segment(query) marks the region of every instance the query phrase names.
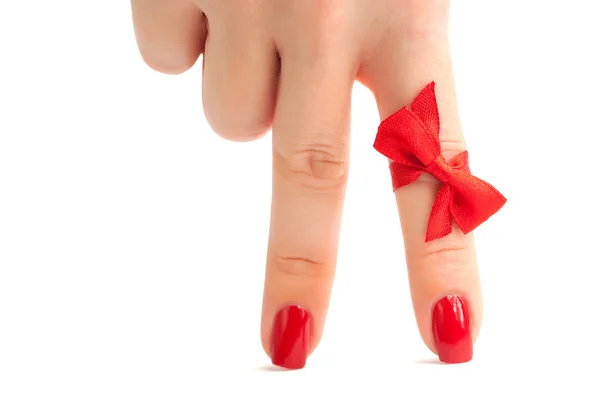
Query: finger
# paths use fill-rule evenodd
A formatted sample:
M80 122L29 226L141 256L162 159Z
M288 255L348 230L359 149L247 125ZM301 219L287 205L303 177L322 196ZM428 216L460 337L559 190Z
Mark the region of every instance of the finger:
M473 342L478 334L482 315L481 291L472 234L464 235L455 226L451 235L429 242L424 241L432 206L440 185L432 176L424 174L415 182L399 189L395 193L402 226L411 292L416 319L423 340L430 349L438 354L440 361L452 363L469 361L472 356ZM375 93L382 120L404 106L408 106L419 92L431 81L435 81L441 125L440 136L442 154L447 160L465 149L459 121L447 36L437 23L436 28L428 31L425 23L416 35L405 32L385 38L380 53L371 59L362 72L366 83Z
M340 224L348 169L349 117L351 90L355 74L352 65L342 53L314 60L302 51L297 54L287 50L282 58L281 83L274 124L273 145L273 190L271 222L262 317L262 342L273 363L288 368L303 368L307 356L317 346L322 334L335 272Z
M134 28L139 49L144 61L152 68L162 73L173 74L183 73L193 66L203 50L206 36L206 25L202 11L194 4L193 0L131 0Z
M215 132L227 139L237 141L249 141L263 136L271 126L274 109L278 70L278 56L272 39L266 30L259 10L253 10L257 7L248 3L245 7L232 7L224 2L211 20L210 33L207 41L204 61L203 94L204 109L207 120ZM248 9L257 15L248 15Z

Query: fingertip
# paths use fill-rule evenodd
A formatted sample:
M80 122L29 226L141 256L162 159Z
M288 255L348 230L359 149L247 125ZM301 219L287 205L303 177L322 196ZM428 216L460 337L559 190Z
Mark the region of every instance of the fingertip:
M228 111L232 106L220 107L214 104L214 99L208 99L204 103L204 112L206 120L210 127L217 135L226 140L234 142L248 142L257 140L265 136L271 128L272 120L272 113L261 116L256 113L243 113L232 111Z
M273 321L270 335L269 336L268 353L273 364L280 367L288 369L299 369L304 368L308 356L311 349L312 327L312 316L305 308L295 305L289 305L278 311Z
M446 363L462 363L470 361L473 356L473 343L470 310L467 300L463 296L455 294L450 294L443 297L436 302L432 310L432 334L436 352L441 362Z
M184 73L191 69L195 64L199 56L200 52L191 52L187 54L182 54L176 57L166 57L160 52L156 53L153 51L145 51L140 48L140 54L145 64L153 70L168 75L179 75Z

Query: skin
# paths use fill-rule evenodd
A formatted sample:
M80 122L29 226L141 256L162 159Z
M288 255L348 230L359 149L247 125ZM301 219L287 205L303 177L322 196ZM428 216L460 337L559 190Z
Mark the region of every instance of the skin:
M457 108L448 39L448 0L132 0L133 18L138 45L143 59L152 69L169 74L184 73L204 52L203 99L205 116L216 133L228 140L249 141L262 137L269 129L273 130L273 194L261 331L263 347L270 356L269 339L274 316L284 305L295 304L307 308L313 316L312 351L318 345L323 331L335 272L340 225L348 170L350 103L352 86L357 80L373 91L382 120L413 100L424 86L435 79L441 125L440 137L443 155L448 159L465 149ZM425 244L424 240L429 214L440 183L424 173L419 180L395 192L405 244L407 265L416 320L424 343L436 354L431 325L431 311L437 300L449 294L461 294L469 302L473 340L478 336L482 315L481 292L472 234L464 235L456 228L449 236Z

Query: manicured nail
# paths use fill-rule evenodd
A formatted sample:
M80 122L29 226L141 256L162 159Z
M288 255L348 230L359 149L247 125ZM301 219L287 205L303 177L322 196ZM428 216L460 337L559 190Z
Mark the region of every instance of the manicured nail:
M435 343L440 361L446 363L458 363L467 362L471 360L473 356L473 344L470 327L470 318L468 305L466 301L463 297L456 295L450 295L443 298L434 306L432 314L432 326Z
M271 359L273 364L282 367L290 369L299 369L304 368L310 345L311 327L311 315L304 309L297 306L289 306L279 311L274 320L271 338Z

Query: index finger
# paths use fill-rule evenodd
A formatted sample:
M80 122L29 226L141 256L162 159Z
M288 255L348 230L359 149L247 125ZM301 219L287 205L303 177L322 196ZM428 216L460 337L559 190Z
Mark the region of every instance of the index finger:
M262 333L263 346L274 364L288 368L302 368L308 355L317 346L322 334L335 272L339 234L348 168L350 96L354 77L351 64L342 57L314 60L300 49L287 49L282 56L280 89L273 128L273 186L270 235L263 304Z

